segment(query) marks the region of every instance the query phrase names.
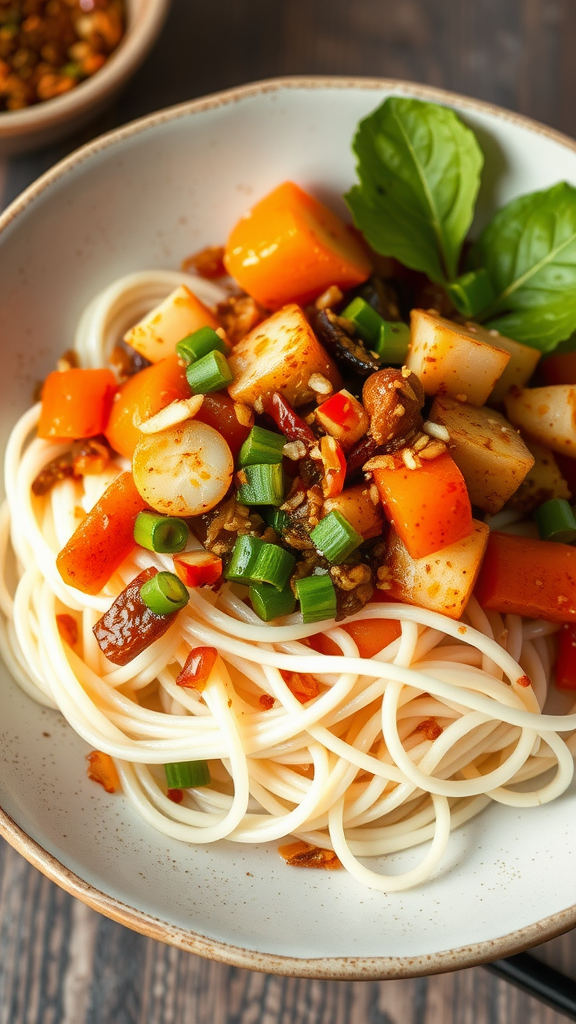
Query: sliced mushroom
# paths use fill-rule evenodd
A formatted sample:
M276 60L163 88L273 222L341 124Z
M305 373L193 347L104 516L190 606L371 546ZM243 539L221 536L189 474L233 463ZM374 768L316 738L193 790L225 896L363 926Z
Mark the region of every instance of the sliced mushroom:
M372 355L360 339L348 335L339 319L333 311L328 308L317 313L314 319L314 326L317 334L326 349L340 365L361 376L372 374L380 368L380 362L378 358Z

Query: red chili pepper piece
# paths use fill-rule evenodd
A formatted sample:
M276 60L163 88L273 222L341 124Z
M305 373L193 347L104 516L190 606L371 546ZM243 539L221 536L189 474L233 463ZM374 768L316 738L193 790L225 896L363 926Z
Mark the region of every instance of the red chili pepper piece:
M148 568L134 578L95 625L93 631L100 648L107 658L116 665L123 666L129 663L165 633L178 613L174 612L167 615L158 615L152 612L140 597L140 590L143 584L157 573L157 568Z
M284 397L279 392L270 392L261 397L264 411L273 419L281 433L290 441L302 440L306 445L316 444L316 439L311 429L296 413Z
M192 688L200 692L204 690L211 672L218 656L217 648L207 646L194 648L188 656L184 665L176 680L177 685L188 688Z
M559 689L576 690L576 625L570 624L565 624L558 633L558 652L555 670L556 684Z

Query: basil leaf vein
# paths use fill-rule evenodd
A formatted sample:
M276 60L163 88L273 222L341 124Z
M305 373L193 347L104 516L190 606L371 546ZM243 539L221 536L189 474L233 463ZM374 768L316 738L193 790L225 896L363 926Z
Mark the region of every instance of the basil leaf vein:
M360 183L352 188L345 197L356 223L374 249L381 254L394 257L407 266L425 272L433 281L444 284L457 276L461 246L472 220L483 161L483 157L474 134L460 120L455 112L445 107L401 97L391 97L360 123L352 146L358 158L357 170Z
M576 330L576 188L562 181L548 189L517 198L497 213L470 251L470 264L474 267L485 267L497 298L483 314L481 319L508 336L546 352L552 350Z

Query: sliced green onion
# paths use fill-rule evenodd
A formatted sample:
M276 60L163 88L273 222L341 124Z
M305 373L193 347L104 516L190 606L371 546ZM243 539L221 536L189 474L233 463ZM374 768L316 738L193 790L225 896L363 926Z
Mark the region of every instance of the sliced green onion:
M270 507L259 510L261 514L268 526L272 527L278 535L282 535L288 528L290 524L289 517L287 513L279 508Z
M188 604L189 598L188 590L179 578L173 573L164 571L157 573L143 584L140 590L140 598L152 612L158 615L167 615L180 610Z
M134 527L134 539L137 544L149 550L161 553L176 553L182 551L186 544L188 537L188 528L186 523L180 518L165 516L149 512L142 512L137 515Z
M281 435L255 425L251 430L249 435L239 451L238 463L240 467L258 464L274 464L282 461L282 451L287 439Z
M370 304L360 297L356 297L346 308L341 315L345 319L349 320L353 322L360 337L374 350L379 342L381 328L385 321Z
M196 761L165 764L165 772L168 788L173 789L182 789L195 788L208 785L211 780L209 767L205 759Z
M410 342L410 329L408 325L402 322L395 322L383 321L378 340L374 346L374 350L382 361L388 363L402 365L406 358Z
M363 542L363 538L340 512L332 511L320 521L316 527L310 532L310 537L319 552L329 561L335 563L341 562L346 558Z
M309 623L334 618L337 611L336 591L329 574L314 575L297 580L295 584L296 594L299 600L304 623Z
M249 595L254 611L262 620L267 621L285 615L290 614L295 610L296 599L289 583L283 590L279 590L267 583L256 583L250 586Z
M468 317L474 317L491 305L496 296L486 269L482 268L477 271L466 272L446 287L447 294L460 314Z
M233 374L224 355L218 351L214 350L204 356L197 361L189 364L186 369L186 374L189 385L195 394L205 394L217 391L232 382Z
M253 582L264 582L273 586L278 590L283 590L288 583L296 562L295 557L290 552L276 544L264 542L259 551L252 573Z
M223 354L226 355L229 350L226 344L213 328L209 327L203 327L182 339L176 346L176 351L179 357L187 364L195 362L213 351L218 351Z
M368 303L363 299L357 296L344 310L342 317L353 322L357 332L362 339L378 356L382 361L395 364L402 364L406 357L410 340L410 328L402 322L387 321Z
M245 505L267 505L280 506L284 499L284 487L283 468L281 463L274 464L260 464L245 466L241 471L246 478L239 488L237 494L238 502Z
M576 518L574 512L566 499L556 498L543 503L535 512L535 519L541 539L563 543L572 543L576 538Z
M237 540L233 549L230 560L223 575L228 580L248 584L252 581L252 572L256 564L260 550L265 543L258 538L247 535L240 535Z

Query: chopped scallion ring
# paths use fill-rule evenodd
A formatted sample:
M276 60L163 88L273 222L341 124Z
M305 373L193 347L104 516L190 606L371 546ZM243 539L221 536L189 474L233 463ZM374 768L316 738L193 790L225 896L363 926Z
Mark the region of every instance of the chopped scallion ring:
M165 773L168 786L169 789L182 789L195 788L208 785L211 780L209 767L205 759L196 761L165 764Z
M182 609L188 604L189 596L187 588L175 574L168 572L158 572L143 584L140 590L140 596L143 602L156 615L169 615Z
M252 581L267 583L273 586L278 590L283 590L287 585L296 562L295 556L279 545L265 542L259 550L255 564L252 570Z
M329 561L337 564L345 559L358 547L363 543L363 538L340 512L332 511L324 517L310 533L310 537L319 552Z
M237 463L241 467L258 464L273 464L282 462L282 450L287 441L284 436L255 425L251 430L248 437L241 447Z
M166 516L144 511L137 515L134 527L134 539L137 544L147 549L160 553L176 553L184 550L188 537L188 528L183 519Z
M186 369L186 376L192 391L196 394L207 394L221 389L232 382L233 374L224 355L217 350L213 350L195 362L189 364Z
M187 365L195 362L207 355L213 351L218 351L224 355L228 354L229 348L212 327L203 327L182 339L176 346L176 351L178 355Z
M323 575L314 575L297 580L295 584L296 593L299 600L304 623L312 623L318 621L335 618L337 609L336 591L328 573Z
M254 611L264 622L294 612L296 604L296 599L289 583L282 591L267 583L256 583L250 586L249 595Z
M247 535L240 535L236 542L224 574L225 579L235 582L250 584L253 578L252 573L257 561L260 550L264 546L264 542L258 538Z
M245 481L239 488L237 494L237 501L245 505L267 505L280 506L284 499L284 487L283 468L281 463L274 464L261 464L245 466L241 471L244 475Z
M576 540L576 518L574 512L566 499L556 498L543 503L534 513L536 522L541 539L551 541L569 544Z

